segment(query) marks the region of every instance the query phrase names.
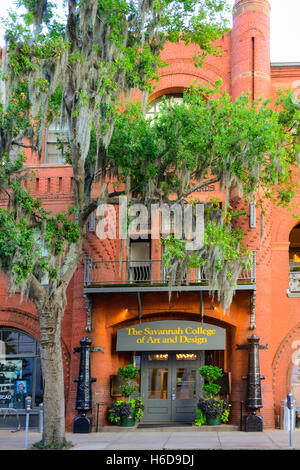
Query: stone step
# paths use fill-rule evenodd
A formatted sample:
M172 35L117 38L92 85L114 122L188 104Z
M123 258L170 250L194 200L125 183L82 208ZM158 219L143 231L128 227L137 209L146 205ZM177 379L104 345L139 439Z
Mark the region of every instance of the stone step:
M98 428L98 432L128 432L132 431L147 432L233 432L240 431L240 427L236 425L231 425L227 424L212 426L214 425L209 426L205 425L199 426L192 425L192 426L184 426L177 425L173 427L171 423L170 426L156 424L158 425L156 427L155 423L149 427L143 427L139 428L139 423L132 427L122 427L117 425L107 426L102 426Z

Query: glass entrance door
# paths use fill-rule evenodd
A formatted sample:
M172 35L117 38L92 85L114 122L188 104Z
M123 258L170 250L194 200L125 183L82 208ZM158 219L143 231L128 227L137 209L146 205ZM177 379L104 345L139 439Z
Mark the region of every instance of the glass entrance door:
M200 351L195 353L177 353L173 352L165 353L144 353L142 358L141 371L141 393L142 399L145 404L143 422L192 422L195 417L195 411L201 392L201 378L199 373L199 369L204 363L204 352Z

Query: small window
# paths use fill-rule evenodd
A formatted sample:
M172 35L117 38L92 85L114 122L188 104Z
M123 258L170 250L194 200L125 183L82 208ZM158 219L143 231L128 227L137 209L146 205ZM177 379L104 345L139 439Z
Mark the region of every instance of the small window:
M148 360L151 361L168 361L169 357L170 356L166 353L160 353L158 354L149 354L148 356Z
M138 282L139 281L149 281L151 276L151 261L150 263L151 256L150 254L151 250L151 246L150 241L137 240L135 241L131 241L130 246L130 280Z

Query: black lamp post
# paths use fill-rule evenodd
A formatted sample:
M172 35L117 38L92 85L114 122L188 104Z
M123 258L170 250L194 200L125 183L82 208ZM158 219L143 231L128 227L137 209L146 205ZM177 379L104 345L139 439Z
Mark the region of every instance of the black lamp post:
M79 377L73 381L78 383L77 390L76 405L76 409L80 414L80 416L76 417L74 421L74 433L87 433L91 432L91 425L90 418L86 418L86 413L92 409L92 400L91 383L97 380L95 378L91 378L90 373L91 340L85 337L80 342L81 346L78 348L74 348L74 352L80 352L80 358Z
M245 432L263 432L263 417L256 414L259 409L263 407L261 393L261 380L266 378L260 374L259 359L259 349L267 349L267 345L259 345L259 339L254 333L248 340L248 345L238 345L238 349L247 349L249 354L248 359L248 375L242 377L243 380L247 380L247 393L245 405L246 409L250 411L250 413L245 420Z

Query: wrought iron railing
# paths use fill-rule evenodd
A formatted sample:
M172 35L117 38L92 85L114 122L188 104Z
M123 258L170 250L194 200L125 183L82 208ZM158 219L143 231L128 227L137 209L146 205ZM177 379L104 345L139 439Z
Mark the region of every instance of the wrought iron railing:
M167 284L169 280L168 270L163 264L162 260L143 260L139 261L125 260L94 260L87 255L85 260L84 281L85 286L109 285L140 284L150 285ZM255 284L256 280L256 252L252 252L252 258L251 267L242 271L238 283ZM181 284L187 284L208 283L208 279L206 279L202 268L194 268L189 270Z

